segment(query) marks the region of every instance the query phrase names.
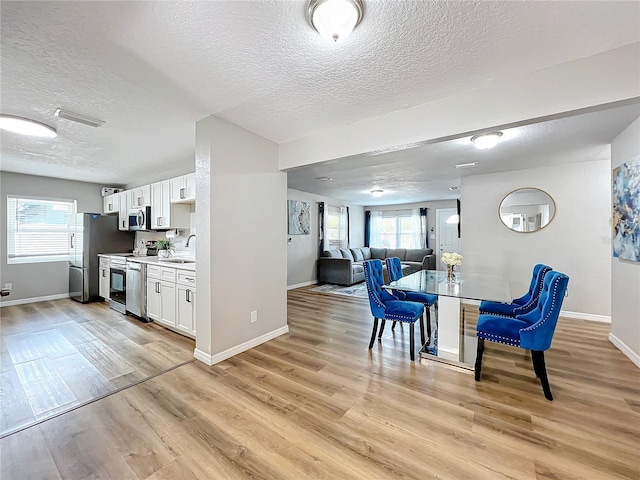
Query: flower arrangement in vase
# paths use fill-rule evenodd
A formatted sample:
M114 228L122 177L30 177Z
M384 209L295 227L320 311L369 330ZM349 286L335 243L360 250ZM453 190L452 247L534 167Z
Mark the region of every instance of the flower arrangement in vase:
M455 276L454 267L462 265L462 255L458 253L454 252L447 252L442 255L441 259L444 264L447 265L447 281L451 282L455 282Z
M156 242L156 246L158 257L163 258L167 258L171 256L175 249L173 242L169 239L164 240L159 240Z

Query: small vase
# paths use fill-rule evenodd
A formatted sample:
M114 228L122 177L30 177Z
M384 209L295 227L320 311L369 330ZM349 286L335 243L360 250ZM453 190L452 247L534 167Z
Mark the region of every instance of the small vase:
M168 258L170 255L170 251L168 250L158 250L157 253L159 258Z
M456 280L456 278L454 270L454 265L447 265L447 282L454 283Z

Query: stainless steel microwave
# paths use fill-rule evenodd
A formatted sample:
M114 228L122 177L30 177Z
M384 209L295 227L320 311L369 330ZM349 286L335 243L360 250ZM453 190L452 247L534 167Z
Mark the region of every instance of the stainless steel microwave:
M151 230L151 207L147 206L148 207L142 207L129 210L128 217L129 231L140 231Z

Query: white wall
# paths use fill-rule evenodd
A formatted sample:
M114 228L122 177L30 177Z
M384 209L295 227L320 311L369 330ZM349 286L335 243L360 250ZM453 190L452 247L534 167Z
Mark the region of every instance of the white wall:
M612 319L610 338L614 344L640 367L640 263L614 258L610 250L612 283L611 288L612 311L611 315ZM634 122L613 141L611 147L611 169L637 158L640 153L640 118Z
M102 213L103 206L101 194L102 185L37 176L5 172L0 172L0 194L1 198L0 231L0 284L13 283L13 289L9 297L3 297L3 302L11 302L16 300L57 295L67 295L69 291L68 281L69 261L38 263L14 264L7 264L6 223L7 195L21 195L53 198L72 199L77 200L77 212L93 212Z
M286 198L286 174L278 170L278 145L218 118L209 116L196 123L196 186L197 270L197 324L196 357L208 363L215 363L287 331L286 290L287 273L286 234L287 205ZM256 309L258 313L258 321L250 324L250 315Z
M611 225L610 161L605 160L551 167L466 177L461 178L461 237L463 260L462 271L502 275L510 280L512 296L516 297L526 293L531 279L532 268L537 263L544 263L570 276L568 296L564 300L562 311L586 314L584 318L607 320L611 313L610 290L611 286L610 249ZM532 233L520 233L509 230L501 222L498 215L498 207L504 196L516 188L534 187L546 191L556 202L556 216L545 229Z
M364 246L364 207L356 205L348 204L340 200L291 189L287 189L287 199L305 201L311 203L311 231L309 235L288 235L285 239L292 239L287 245L287 286L309 284L317 281L317 260L319 252L318 227L318 202L324 202L329 205L349 207L350 233L350 246L355 247Z

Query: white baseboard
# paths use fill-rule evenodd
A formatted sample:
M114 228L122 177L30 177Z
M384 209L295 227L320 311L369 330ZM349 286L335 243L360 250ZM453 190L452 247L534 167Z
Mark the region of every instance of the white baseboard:
M560 313L560 316L567 317L575 319L584 320L594 321L606 323L611 323L611 316L600 315L596 314L583 313L579 312L566 311L562 310Z
M287 290L289 290L303 287L313 285L318 283L317 279L312 281L310 281L296 284L287 286Z
M609 333L608 337L611 343L617 348L639 368L640 368L640 356L636 353L617 337L613 333Z
M11 306L39 302L56 300L60 299L69 298L69 293L60 294L44 296L19 299L14 300L0 301L0 307Z
M195 348L194 357L208 365L213 365L243 352L289 332L289 328L288 325L268 333L231 348L212 356Z

